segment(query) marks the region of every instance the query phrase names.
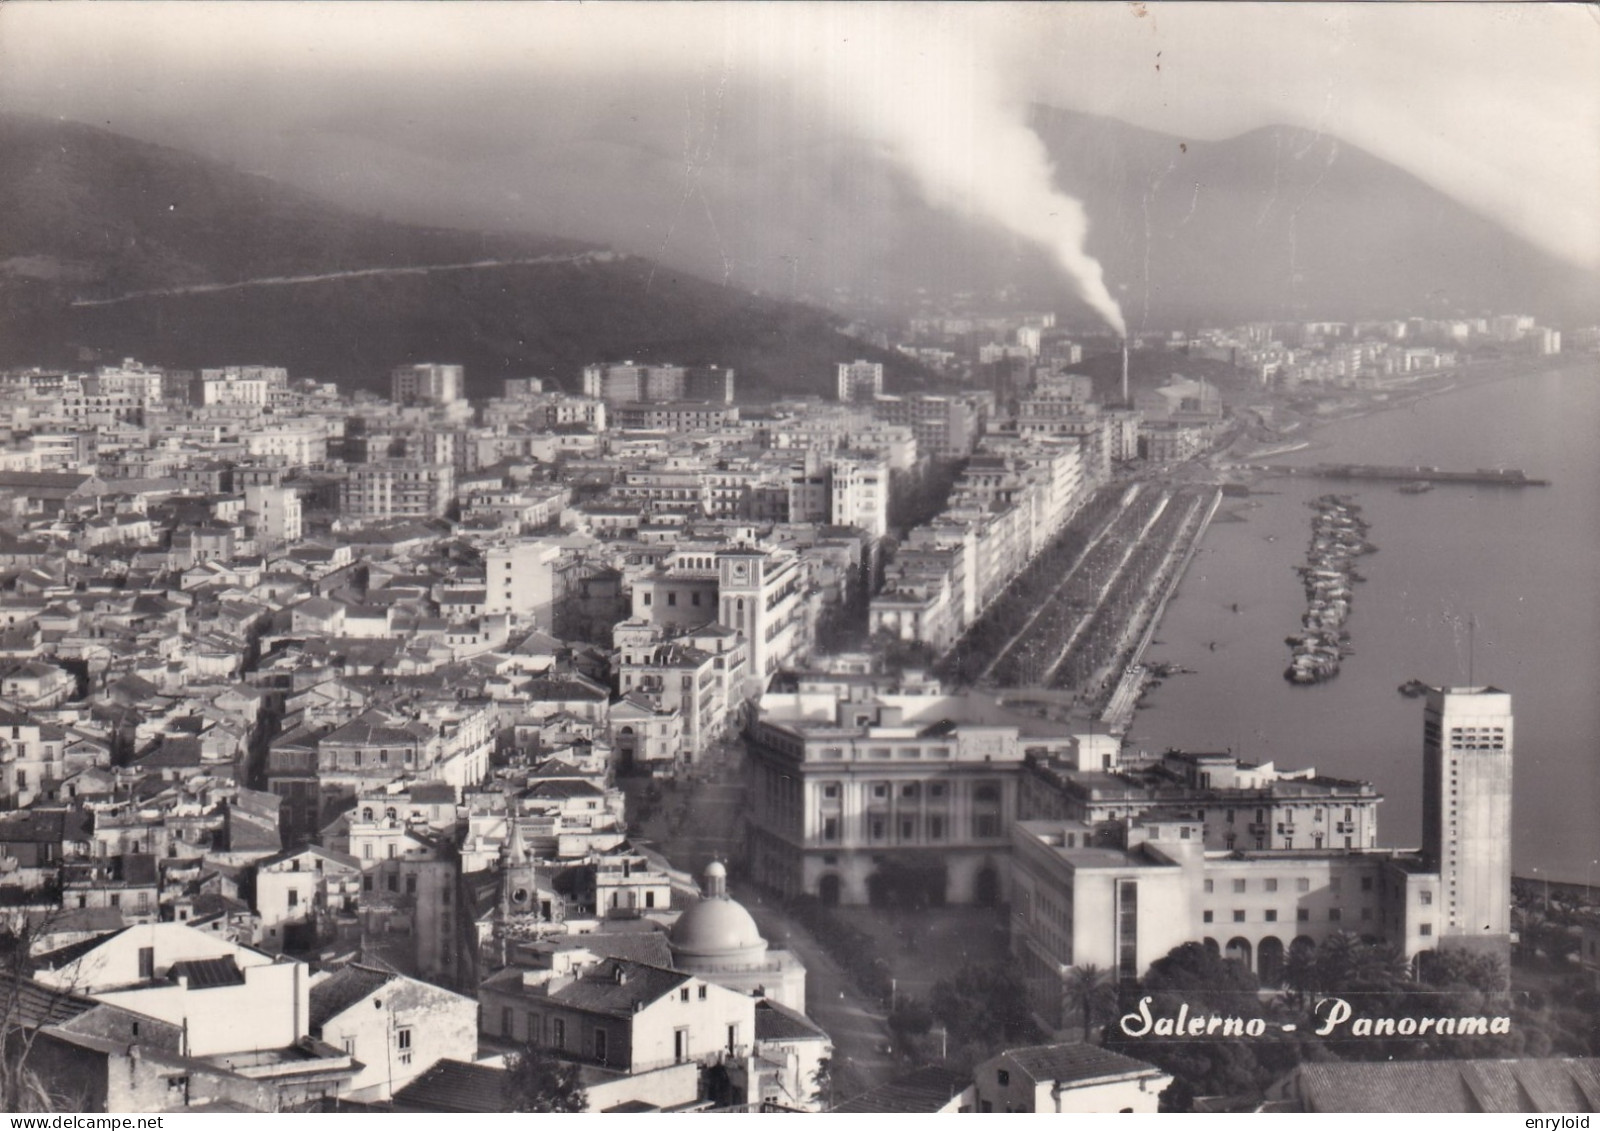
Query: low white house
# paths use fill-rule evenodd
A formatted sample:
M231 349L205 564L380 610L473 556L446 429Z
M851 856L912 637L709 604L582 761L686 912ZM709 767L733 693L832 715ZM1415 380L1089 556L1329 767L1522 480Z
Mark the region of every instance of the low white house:
M1066 1043L1009 1049L980 1064L974 1072L973 1109L980 1113L1157 1113L1160 1094L1174 1078L1153 1065L1090 1044Z
M259 917L258 945L272 953L291 948L290 929L299 928L308 935L296 945L309 946L319 919L325 915L356 912L360 895L362 870L359 860L348 854L312 844L269 857L256 864L255 909Z
M84 996L171 1023L183 1029L183 1055L200 1058L291 1047L308 1035L310 969L303 963L267 954L181 923L154 923L132 926L93 941L41 956L33 978L44 985Z
M312 1035L349 1055L361 1065L348 1098L364 1102L385 1101L440 1060L474 1061L478 1042L478 1001L400 974L358 964L344 966L316 982L309 993Z

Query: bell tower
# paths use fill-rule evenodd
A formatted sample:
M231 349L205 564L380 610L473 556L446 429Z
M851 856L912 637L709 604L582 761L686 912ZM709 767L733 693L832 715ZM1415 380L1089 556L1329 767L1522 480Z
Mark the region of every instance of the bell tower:
M558 921L565 913L547 880L543 883L538 859L529 852L516 813L508 811L506 836L502 843L499 856L499 893L494 928L503 962L508 940L537 937L542 924Z

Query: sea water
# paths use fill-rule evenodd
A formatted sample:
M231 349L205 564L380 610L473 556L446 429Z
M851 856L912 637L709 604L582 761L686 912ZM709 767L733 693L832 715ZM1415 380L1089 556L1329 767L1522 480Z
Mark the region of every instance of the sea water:
M1600 358L1588 357L1548 372L1457 388L1408 406L1318 428L1312 447L1274 462L1416 465L1453 469L1517 467L1553 485L1521 488L1444 484L1422 494L1402 494L1393 482L1263 478L1250 500L1227 499L1156 633L1146 659L1192 667L1149 692L1127 736L1144 749L1223 750L1290 769L1311 765L1324 775L1372 781L1386 797L1379 813L1379 843L1412 847L1419 841L1423 701L1398 695L1397 686L1413 678L1435 685L1489 684L1512 693L1514 717L1514 867L1518 873L1600 883ZM1379 552L1357 559L1353 611L1346 625L1353 649L1335 680L1316 686L1292 686L1282 676L1291 656L1283 637L1298 632L1307 601L1295 567L1305 563L1313 514L1306 502L1326 492L1355 496Z

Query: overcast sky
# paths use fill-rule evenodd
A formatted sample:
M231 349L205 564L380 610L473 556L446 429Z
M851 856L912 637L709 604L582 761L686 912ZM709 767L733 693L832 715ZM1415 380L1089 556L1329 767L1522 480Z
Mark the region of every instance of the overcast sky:
M391 211L451 195L501 209L504 222L548 229L606 208L604 185L559 188L514 171L578 145L669 154L687 166L767 159L840 139L888 148L906 164L933 203L1021 217L1043 198L1000 199L984 185L983 162L1031 162L1030 141L1011 132L1028 100L1109 115L1182 136L1217 139L1273 122L1324 130L1393 162L1565 259L1600 267L1600 20L1593 5L1461 4L632 4L0 3L0 105L85 121L194 148L332 192L370 196ZM978 144L963 169L951 164L949 139L998 133L1003 142ZM1063 228L1021 234L1060 244L1068 272L1073 218L1050 212Z

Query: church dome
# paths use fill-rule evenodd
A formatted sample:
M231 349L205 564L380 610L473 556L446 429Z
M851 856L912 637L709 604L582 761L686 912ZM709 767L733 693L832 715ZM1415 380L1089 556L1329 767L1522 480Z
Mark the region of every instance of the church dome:
M747 958L758 961L764 956L767 945L751 915L742 905L727 896L725 886L726 870L715 860L705 871L704 896L678 918L669 935L669 944L675 955L690 958L719 959Z

